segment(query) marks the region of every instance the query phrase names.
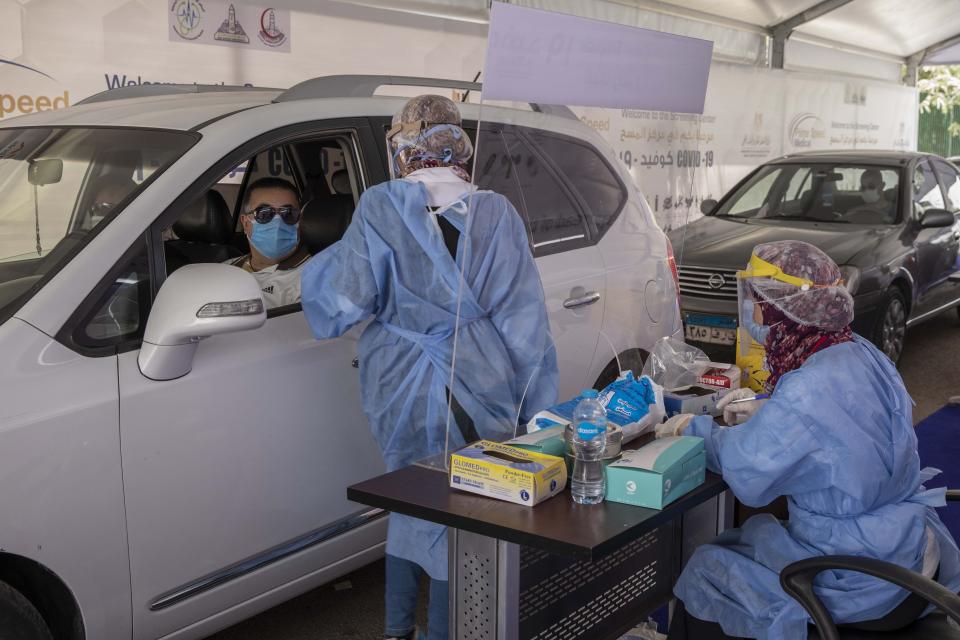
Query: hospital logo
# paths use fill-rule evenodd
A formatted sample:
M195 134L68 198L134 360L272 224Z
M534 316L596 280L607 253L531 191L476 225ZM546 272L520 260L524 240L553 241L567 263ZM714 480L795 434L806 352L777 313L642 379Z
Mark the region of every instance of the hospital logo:
M236 19L236 13L234 5L230 4L227 17L214 35L214 39L225 42L229 42L241 44L249 44L249 38L242 27Z
M826 139L826 129L822 120L813 113L806 112L796 115L791 121L788 130L788 138L794 148L813 148L818 141L822 141Z
M274 8L268 8L261 14L260 21L260 30L258 35L262 43L271 47L279 47L286 41L287 37L276 25L276 17Z
M174 0L171 6L171 13L174 17L171 26L175 33L181 38L187 40L196 40L204 33L201 24L205 10L202 3L198 0Z
M745 158L767 158L771 153L772 148L770 135L764 127L763 114L759 112L755 112L751 131L743 136L741 147L741 156Z

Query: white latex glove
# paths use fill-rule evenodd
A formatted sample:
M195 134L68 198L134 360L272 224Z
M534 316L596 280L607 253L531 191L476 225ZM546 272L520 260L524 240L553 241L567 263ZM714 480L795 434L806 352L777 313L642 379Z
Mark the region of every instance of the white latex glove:
M690 422L695 416L692 414L679 414L670 418L665 422L656 426L655 435L656 439L666 437L682 435L683 430L688 426Z
M748 388L742 388L734 391L724 396L717 404L717 408L723 411L724 420L728 426L740 425L750 419L763 405L767 399L754 400L732 404L734 401L752 398L758 393Z

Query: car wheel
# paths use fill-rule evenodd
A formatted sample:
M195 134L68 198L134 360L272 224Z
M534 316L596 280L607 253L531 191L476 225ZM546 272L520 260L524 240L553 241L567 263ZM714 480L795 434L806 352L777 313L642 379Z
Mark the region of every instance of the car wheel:
M22 594L5 583L0 582L0 629L3 640L52 640L51 632L37 610Z
M897 363L902 353L905 337L907 313L904 298L899 289L892 288L888 293L882 306L874 342L893 362Z

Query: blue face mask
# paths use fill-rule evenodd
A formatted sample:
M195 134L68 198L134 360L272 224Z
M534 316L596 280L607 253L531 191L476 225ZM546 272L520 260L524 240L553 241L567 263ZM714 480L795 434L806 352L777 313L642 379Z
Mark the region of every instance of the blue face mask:
M765 345L766 340L770 330L769 326L758 324L754 321L754 303L750 300L745 300L742 307L741 320L745 329L752 339L761 345Z
M253 230L250 240L259 253L270 260L278 260L292 253L298 244L298 226L285 224L280 216L275 216L269 222L262 224L253 221Z

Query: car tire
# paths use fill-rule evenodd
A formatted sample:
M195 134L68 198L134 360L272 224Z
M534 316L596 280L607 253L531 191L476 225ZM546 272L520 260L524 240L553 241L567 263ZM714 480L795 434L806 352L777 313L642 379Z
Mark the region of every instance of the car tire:
M874 338L874 343L896 364L899 360L903 350L906 329L907 311L905 300L901 291L894 286L887 293L881 306Z
M4 582L0 582L0 634L4 640L52 640L52 635L48 627L40 614L27 598Z

